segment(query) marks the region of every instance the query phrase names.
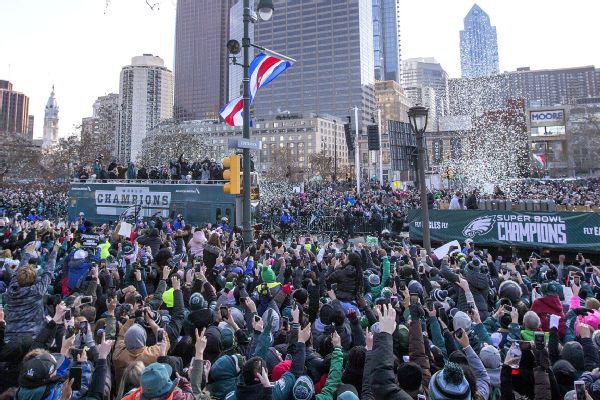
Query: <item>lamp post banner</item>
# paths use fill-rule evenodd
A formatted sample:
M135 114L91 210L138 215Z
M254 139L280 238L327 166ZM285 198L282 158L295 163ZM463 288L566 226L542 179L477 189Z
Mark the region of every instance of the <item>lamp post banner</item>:
M502 211L496 210L481 211L439 210L429 210L429 227L432 241L444 243L456 239L462 242L467 239L472 239L475 244L482 245L511 246L532 248L569 249L596 252L600 250L600 214L596 213L560 212L555 213ZM422 240L421 210L413 209L408 212L410 238L416 240Z

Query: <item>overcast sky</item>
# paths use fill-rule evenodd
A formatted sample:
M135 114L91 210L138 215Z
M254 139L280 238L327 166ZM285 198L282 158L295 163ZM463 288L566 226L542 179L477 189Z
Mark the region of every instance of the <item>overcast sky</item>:
M129 64L132 56L149 53L163 57L168 68L173 69L175 9L176 0L149 0L150 4L161 2L153 11L147 6L145 0L111 0L107 9L105 0L0 0L0 79L9 79L17 90L30 96L30 114L35 115L35 136L42 136L44 108L53 83L60 109L60 132L62 137L73 131L73 126L92 113L92 104L98 96L117 91L121 66ZM532 69L555 68L588 65L600 66L599 35L597 29L600 0L481 0L477 3L488 13L498 32L500 67L502 72L529 65ZM453 78L460 75L459 52L459 32L463 26L463 18L474 3L470 0L402 0L402 58L434 56Z

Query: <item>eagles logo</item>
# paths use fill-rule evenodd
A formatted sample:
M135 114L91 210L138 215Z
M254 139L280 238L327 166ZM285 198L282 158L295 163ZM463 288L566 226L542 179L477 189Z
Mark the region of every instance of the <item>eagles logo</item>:
M495 216L482 216L472 221L464 228L462 233L465 237L472 238L475 236L479 236L484 235L488 233L492 230L495 220Z

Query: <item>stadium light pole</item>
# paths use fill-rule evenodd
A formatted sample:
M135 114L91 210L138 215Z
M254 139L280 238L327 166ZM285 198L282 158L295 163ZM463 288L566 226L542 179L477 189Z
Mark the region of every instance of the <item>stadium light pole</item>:
M416 135L418 158L418 166L420 193L421 213L423 244L428 254L431 252L431 244L429 224L429 213L425 177L425 159L424 136L428 120L428 108L419 105L409 108L408 115L411 126Z

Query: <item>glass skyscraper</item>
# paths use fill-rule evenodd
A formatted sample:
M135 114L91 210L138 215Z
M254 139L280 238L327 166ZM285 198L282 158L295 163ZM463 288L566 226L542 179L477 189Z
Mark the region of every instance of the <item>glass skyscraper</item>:
M375 80L393 80L400 83L401 78L400 74L401 64L400 39L399 8L399 0L372 0L373 27L374 66Z
M271 21L259 21L254 27L255 43L296 59L296 63L268 86L260 90L252 104L255 118L272 118L279 114L292 113L306 114L310 113L327 114L342 118L354 114L350 109L356 105L359 109L359 119L364 125L374 114L374 66L372 0L274 0L275 12Z
M217 119L220 108L227 102L228 92L228 56L226 45L229 35L229 10L233 0L177 0L175 48L175 91L174 95L175 109L175 118L182 120L201 119Z
M493 75L499 73L499 63L497 37L496 28L491 25L489 16L475 3L464 19L464 30L460 31L460 45L461 67L462 77L472 77Z

